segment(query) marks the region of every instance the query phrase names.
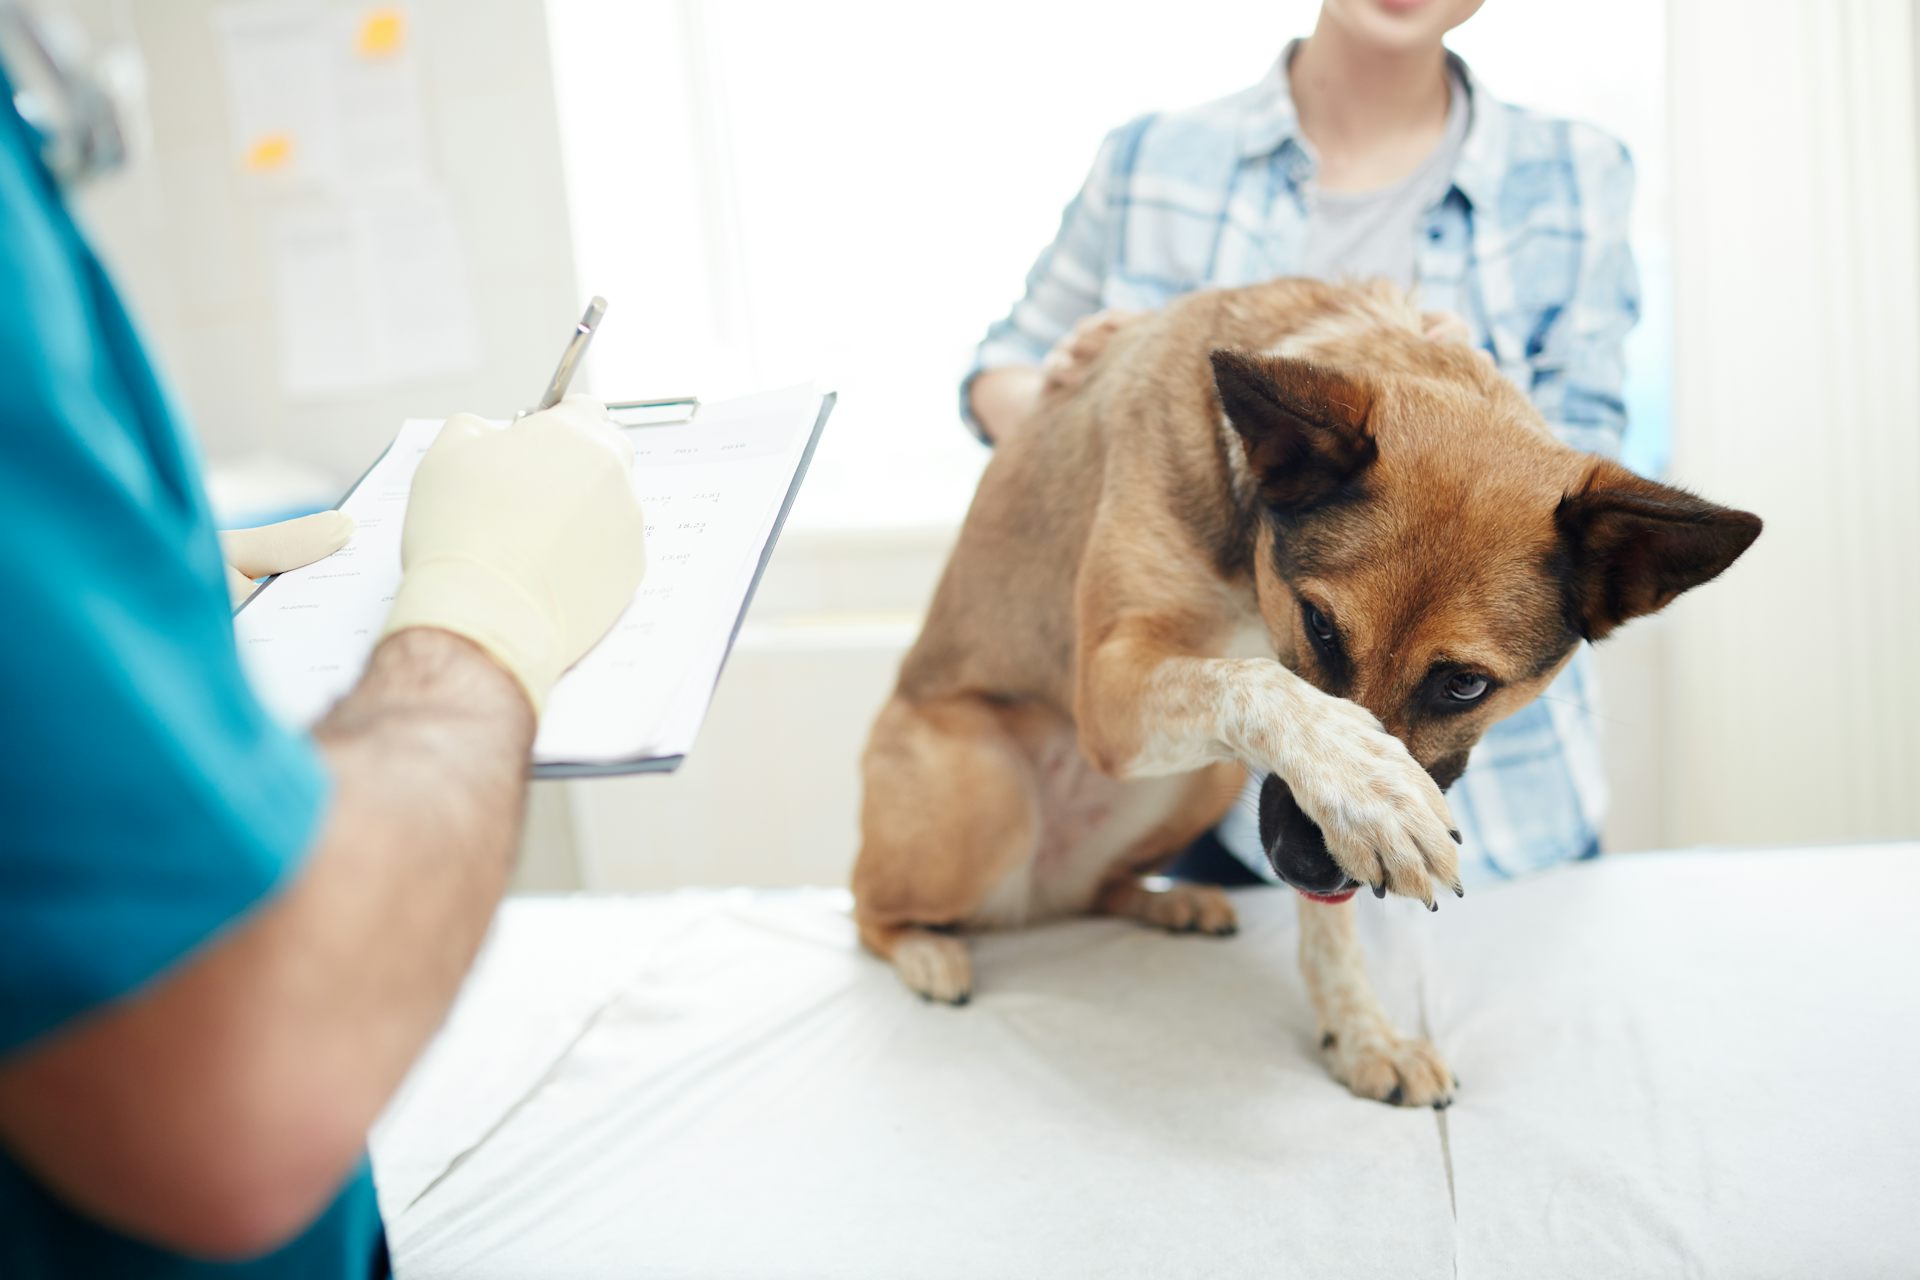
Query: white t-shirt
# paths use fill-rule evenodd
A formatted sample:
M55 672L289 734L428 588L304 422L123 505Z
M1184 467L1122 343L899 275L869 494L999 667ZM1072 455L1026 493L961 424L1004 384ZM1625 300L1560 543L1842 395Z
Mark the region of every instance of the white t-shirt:
M1468 130L1471 106L1466 88L1457 76L1450 75L1450 104L1443 137L1429 156L1408 176L1390 186L1367 193L1329 193L1308 189L1309 207L1296 274L1330 280L1384 278L1406 289L1414 284L1416 241L1426 210L1443 197L1451 183L1454 166Z

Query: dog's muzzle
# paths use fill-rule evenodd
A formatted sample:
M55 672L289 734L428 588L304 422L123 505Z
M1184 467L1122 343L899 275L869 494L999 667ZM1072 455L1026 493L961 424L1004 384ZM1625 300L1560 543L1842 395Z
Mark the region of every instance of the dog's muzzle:
M1285 781L1271 774L1263 782L1259 805L1259 829L1261 841L1273 871L1284 883L1315 899L1344 902L1359 886L1332 858L1320 829L1301 811Z
M1285 883L1317 901L1345 902L1361 886L1335 862L1318 827L1301 811L1286 783L1276 775L1267 775L1262 787L1259 806L1259 831L1263 849L1275 874ZM1427 770L1444 793L1465 769L1465 753L1441 760Z

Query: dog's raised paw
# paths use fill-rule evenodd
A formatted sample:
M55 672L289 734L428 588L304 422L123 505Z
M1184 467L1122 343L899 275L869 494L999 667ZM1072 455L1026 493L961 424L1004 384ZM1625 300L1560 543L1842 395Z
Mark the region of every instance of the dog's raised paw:
M1456 1081L1435 1047L1425 1039L1398 1036L1385 1031L1354 1034L1328 1034L1322 1041L1330 1071L1357 1096L1399 1106L1443 1109L1453 1102Z
M970 949L964 938L912 928L904 932L894 945L890 959L896 971L909 988L929 1000L963 1007L971 999L973 983Z

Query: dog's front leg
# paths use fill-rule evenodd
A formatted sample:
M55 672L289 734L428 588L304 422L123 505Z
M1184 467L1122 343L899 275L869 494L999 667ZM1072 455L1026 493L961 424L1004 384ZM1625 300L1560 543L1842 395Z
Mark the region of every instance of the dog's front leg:
M1450 816L1438 786L1400 744L1360 705L1323 693L1275 660L1198 657L1167 642L1179 630L1160 619L1142 618L1114 627L1081 658L1075 712L1083 750L1099 769L1122 778L1189 772L1220 760L1237 760L1259 771L1276 773L1287 782L1302 811L1319 826L1330 854L1352 879L1433 904L1436 884L1458 889L1458 868Z
M1301 926L1300 963L1321 1032L1321 1045L1331 1072L1357 1095L1397 1105L1447 1107L1453 1100L1454 1080L1435 1047L1427 1040L1399 1036L1391 1026L1369 983L1354 925L1352 901L1332 905L1301 897L1299 906Z

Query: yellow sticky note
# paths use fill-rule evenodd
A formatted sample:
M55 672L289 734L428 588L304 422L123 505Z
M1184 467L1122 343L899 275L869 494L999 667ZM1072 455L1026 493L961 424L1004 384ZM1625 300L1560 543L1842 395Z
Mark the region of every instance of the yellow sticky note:
M294 138L283 131L260 135L247 150L243 160L243 168L249 172L262 173L283 169L291 162L294 148Z
M362 20L356 36L355 45L356 53L363 58L385 58L398 53L403 45L405 34L405 16L399 8L378 8L368 12Z

